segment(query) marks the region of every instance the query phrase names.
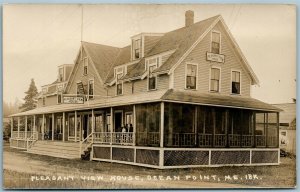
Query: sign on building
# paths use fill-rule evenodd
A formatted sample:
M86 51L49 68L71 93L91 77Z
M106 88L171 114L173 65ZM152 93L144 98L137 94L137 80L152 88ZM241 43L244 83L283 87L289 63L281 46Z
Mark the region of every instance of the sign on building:
M68 104L83 104L84 102L84 97L82 96L63 96L63 103Z
M218 54L207 52L207 57L205 58L209 61L213 61L215 62L224 63L225 61L225 56L220 54Z

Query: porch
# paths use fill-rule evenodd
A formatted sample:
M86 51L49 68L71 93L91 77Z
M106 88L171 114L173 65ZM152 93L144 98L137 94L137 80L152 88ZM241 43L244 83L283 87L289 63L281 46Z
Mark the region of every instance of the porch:
M279 110L264 103L264 108L253 107L248 103L248 107L226 106L170 100L127 104L111 106L107 102L104 106L99 105L95 106L91 105L89 109L81 107L61 109L45 109L45 113L38 113L12 116L12 131L11 146L30 150L37 140L47 140L63 142L72 142L79 143L79 155L87 155L92 160L108 161L161 168L200 166L241 165L250 165L279 164L279 152L278 148L279 134L278 126ZM241 105L245 105L246 98Z

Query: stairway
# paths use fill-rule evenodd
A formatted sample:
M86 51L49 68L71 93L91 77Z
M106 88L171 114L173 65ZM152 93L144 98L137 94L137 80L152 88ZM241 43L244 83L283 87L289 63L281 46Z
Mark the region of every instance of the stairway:
M29 153L43 155L45 155L55 157L70 159L77 159L81 158L79 151L80 145L79 143L71 142L51 141L45 141L37 140L31 148L26 151Z

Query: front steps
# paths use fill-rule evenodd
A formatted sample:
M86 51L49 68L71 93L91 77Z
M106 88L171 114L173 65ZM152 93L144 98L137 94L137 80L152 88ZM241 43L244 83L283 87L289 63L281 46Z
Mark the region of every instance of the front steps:
M70 159L80 159L81 157L80 152L79 154L80 149L80 145L79 143L71 142L51 141L45 141L39 140L35 142L31 148L26 151L29 153L43 155L55 157Z

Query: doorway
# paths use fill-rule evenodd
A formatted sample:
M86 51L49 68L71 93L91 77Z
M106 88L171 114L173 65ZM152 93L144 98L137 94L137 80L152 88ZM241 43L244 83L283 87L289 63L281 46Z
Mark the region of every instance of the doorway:
M120 112L115 112L114 115L114 126L115 132L122 132L122 114L124 113Z
M83 133L82 134L84 140L88 135L88 127L89 123L88 125L89 120L88 122L89 118L89 115L88 114L84 114L83 117L82 129Z

